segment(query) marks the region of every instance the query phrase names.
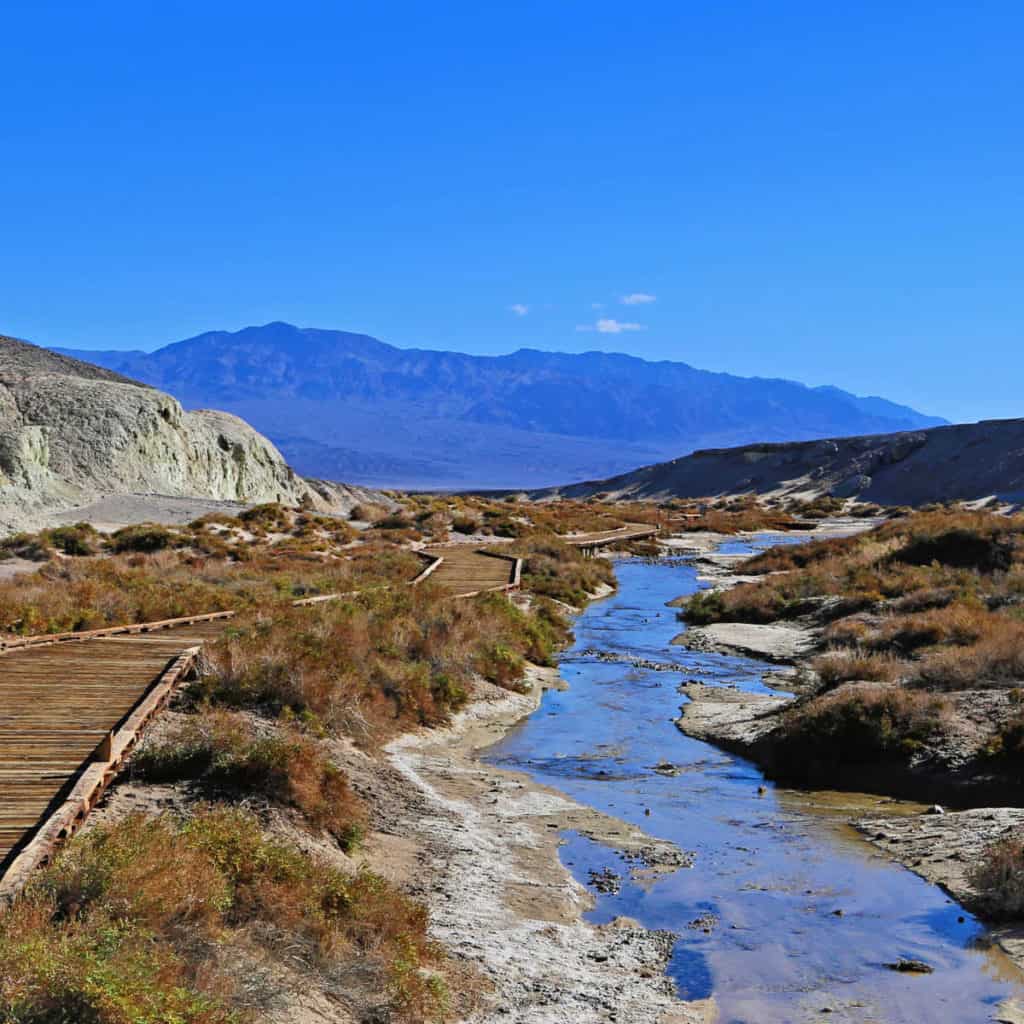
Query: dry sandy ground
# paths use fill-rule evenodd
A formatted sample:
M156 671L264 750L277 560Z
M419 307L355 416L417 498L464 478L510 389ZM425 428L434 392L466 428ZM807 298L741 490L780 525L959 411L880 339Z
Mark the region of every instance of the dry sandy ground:
M675 724L685 735L732 749L737 747L745 748L759 739L778 724L773 714L791 701L790 697L777 697L766 694L752 693L728 687L709 686L694 682L680 686L679 692L689 700L681 706L681 715Z
M40 563L20 558L12 558L0 561L0 581L11 578L17 575L28 572L33 572L39 568Z
M50 526L88 522L101 531L112 531L125 526L148 522L176 525L185 524L206 514L221 513L234 516L250 506L243 503L205 499L154 495L113 495L104 497L90 504L50 515L45 525Z
M791 664L814 649L817 636L817 630L795 625L733 623L718 623L707 626L690 627L671 641L692 650L749 656L784 664Z

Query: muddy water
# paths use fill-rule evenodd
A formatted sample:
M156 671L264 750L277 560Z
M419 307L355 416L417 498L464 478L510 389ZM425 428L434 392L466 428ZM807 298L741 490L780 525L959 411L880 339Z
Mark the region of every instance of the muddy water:
M569 689L547 694L538 712L489 752L491 762L527 772L590 805L631 821L696 853L694 865L656 879L630 879L629 864L581 836L567 835L562 858L584 885L605 868L622 879L619 892L600 895L591 919L599 923L623 914L679 935L670 969L683 999L715 995L723 1024L772 1024L831 1021L889 1024L969 1024L997 1019L996 1006L1007 997L1024 995L1021 975L998 953L986 947L984 928L936 888L876 855L842 823L865 812L910 813L918 808L872 797L833 793L803 794L774 787L748 762L681 734L672 723L682 699L676 691L683 677L763 691L765 666L746 659L688 652L669 643L681 628L665 601L698 588L693 569L678 559L656 564L625 561L618 564L619 593L589 608L576 623L576 641L560 664ZM686 675L600 661L591 650L687 665ZM936 969L929 975L899 974L883 965L901 958L924 960ZM678 773L668 777L653 770L661 761L674 764Z

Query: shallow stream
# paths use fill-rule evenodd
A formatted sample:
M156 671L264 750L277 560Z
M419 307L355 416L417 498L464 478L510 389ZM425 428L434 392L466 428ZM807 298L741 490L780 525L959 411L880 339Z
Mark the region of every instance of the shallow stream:
M969 1024L991 1021L1001 1000L1024 995L1021 973L986 943L983 927L937 888L880 856L842 822L875 810L889 815L919 810L907 804L856 794L794 792L772 786L751 763L681 734L673 723L683 699L676 689L685 678L765 692L766 665L748 659L693 652L669 644L682 628L666 601L699 588L694 568L679 558L654 563L631 559L618 562L619 592L591 606L575 623L576 641L560 661L568 690L547 692L540 709L488 753L489 762L525 772L591 806L627 820L696 854L693 865L650 880L631 880L628 865L613 852L579 835L568 835L562 859L584 885L606 869L622 878L620 890L599 895L590 919L600 923L622 915L679 935L670 969L683 999L715 996L722 1024L790 1024L827 1021L888 1024ZM627 661L603 661L591 651L686 666L683 672L634 667ZM923 960L935 968L928 976L897 973L883 966L900 958ZM669 777L652 769L666 761L679 773ZM722 550L742 554L745 545L732 542Z

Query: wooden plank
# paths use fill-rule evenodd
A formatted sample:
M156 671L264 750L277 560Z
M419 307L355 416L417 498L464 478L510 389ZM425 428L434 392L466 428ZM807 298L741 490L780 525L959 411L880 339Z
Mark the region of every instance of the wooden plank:
M121 723L83 736L76 750L51 750L41 741L40 752L45 760L66 761L66 774L40 770L34 775L22 762L13 770L0 762L0 787L4 809L0 817L0 859L21 843L25 843L0 877L0 902L10 902L36 868L48 862L62 843L79 828L136 744L146 724L164 706L173 690L196 664L201 649L196 645L181 652L154 677L152 670L153 652L145 648L139 648L140 679L135 699L127 704L107 701L106 719ZM0 700L17 699L18 687L9 685L6 672L0 680ZM54 699L74 704L75 684L57 689ZM56 792L68 784L72 786L66 797L44 818ZM53 730L44 730L40 736L28 737L30 743L53 737ZM0 726L0 737L6 747L12 742ZM14 741L24 741L27 737L17 736ZM83 765L83 756L91 759Z

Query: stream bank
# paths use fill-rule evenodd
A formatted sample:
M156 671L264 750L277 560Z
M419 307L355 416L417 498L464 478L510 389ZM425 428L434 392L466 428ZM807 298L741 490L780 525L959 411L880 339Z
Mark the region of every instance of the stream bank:
M1024 830L1024 809L1019 808L1019 782L989 773L970 764L956 765L946 766L917 766L891 763L807 766L808 786L867 792L932 805L946 805L941 814L924 813L896 818L851 818L850 825L883 854L949 894L954 900L984 917L984 906L967 878L969 868L989 842ZM773 735L778 713L795 699L691 682L682 684L679 693L686 699L675 722L681 732L751 759L771 777L777 768ZM689 649L741 654L762 660L767 670L773 663L790 665L791 680L796 678L801 660L813 652L818 631L808 627L724 623L711 627L688 627L672 641ZM770 539L763 535L753 539L756 547L736 552L741 542L732 542L733 552L720 557L703 549L697 561L703 568L699 580L724 589L751 578L732 572L736 562L769 545ZM993 925L982 941L996 943L1018 968L1024 969L1024 925ZM987 695L968 692L951 698L973 703ZM779 642L779 633L788 634L790 640Z
M565 688L556 669L531 668L528 692L520 695L481 683L476 699L447 729L400 738L387 748L390 762L421 797L412 812L392 827L417 848L415 871L431 881L420 895L430 906L433 935L453 954L484 976L479 1010L470 1021L516 1024L585 1024L607 1021L634 1024L711 1024L716 1015L711 1000L682 1003L666 970L676 941L672 931L648 928L623 914L594 925L583 918L596 907L597 897L560 862L559 851L566 833L576 834L627 864L635 880L650 880L690 863L689 854L671 841L650 838L641 828L577 802L553 787L537 783L526 774L497 768L477 756L538 708L545 692Z
M993 948L983 925L940 890L877 854L847 823L854 819L915 817L924 807L866 794L794 791L773 786L751 762L681 733L675 728L680 680L780 699L771 667L749 659L670 646L679 627L666 602L699 586L696 569L682 558L656 561L629 558L618 563L619 593L585 611L576 624L577 641L560 662L569 689L545 693L540 708L486 753L488 763L528 773L534 781L694 852L693 865L638 879L623 857L572 829L565 836L562 859L598 901L586 920L601 925L625 917L676 936L668 971L684 1000L715 999L722 1022L756 1024L830 1021L957 1024L1009 1019L1010 1002L1022 992L1022 975L998 948ZM927 976L898 973L885 965L922 960L934 969ZM641 1024L658 1018L643 1012L624 1019Z

